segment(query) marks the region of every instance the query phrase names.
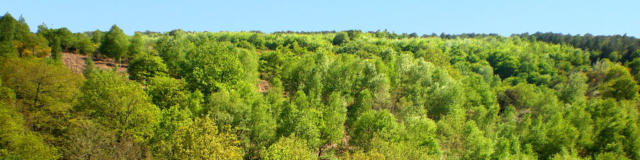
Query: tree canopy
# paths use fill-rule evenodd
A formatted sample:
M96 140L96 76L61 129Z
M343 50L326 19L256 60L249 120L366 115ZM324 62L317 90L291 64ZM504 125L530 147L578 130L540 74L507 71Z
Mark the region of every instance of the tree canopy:
M74 33L66 28L49 28L43 24L33 34L23 18L15 19L8 13L0 18L0 159L497 159L640 159L640 124L639 103L640 53L638 39L624 35L601 36L542 33L502 36L493 34L423 35L379 31L363 32L359 30L315 32L194 32L179 30L161 33L148 31L127 35L115 24L108 32L96 31ZM86 57L82 71L72 72L67 65L69 55ZM120 59L122 68L112 70L102 68L105 58Z

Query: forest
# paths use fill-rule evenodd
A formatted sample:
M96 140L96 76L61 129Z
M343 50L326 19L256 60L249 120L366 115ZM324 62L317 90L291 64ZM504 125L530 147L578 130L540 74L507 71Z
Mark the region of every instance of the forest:
M640 39L623 35L569 35L557 33L527 33L504 36L494 34L422 35L390 32L382 30L368 32L357 30L314 32L193 32L178 30L160 33L148 31L127 35L115 24L107 31L72 32L66 28L49 28L43 24L32 32L23 17L15 18L8 13L0 17L0 159L248 159L281 160L318 159L322 160L347 159L359 160L400 159L507 159L600 160L621 159L640 160L640 122L639 117ZM64 61L65 55L86 56L82 69L74 72ZM111 59L116 64L108 68L97 67L97 61Z

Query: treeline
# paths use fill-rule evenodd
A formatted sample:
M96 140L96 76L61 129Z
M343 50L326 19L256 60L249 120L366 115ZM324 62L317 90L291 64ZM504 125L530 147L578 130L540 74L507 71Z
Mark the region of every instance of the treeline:
M618 62L629 62L640 56L640 39L639 39L625 35L621 35L605 36L601 35L595 36L590 34L580 35L574 35L555 33L544 33L538 32L533 34L524 34L516 35L525 38L534 38L537 40L552 43L569 45L586 50L592 51L594 60L605 58Z
M0 20L0 152L0 159L640 159L640 139L637 74L640 61L624 63L604 57L592 58L604 51L575 48L571 45L542 42L533 37L485 35L423 36L390 33L386 31L362 32L357 30L323 33L188 32L178 30L164 33L142 32L129 36L115 25L107 32L68 33L66 29L50 29L42 26L33 34L22 18L17 21L7 13ZM73 73L60 62L61 51L116 59L129 62L127 74L95 68L90 57L83 73Z

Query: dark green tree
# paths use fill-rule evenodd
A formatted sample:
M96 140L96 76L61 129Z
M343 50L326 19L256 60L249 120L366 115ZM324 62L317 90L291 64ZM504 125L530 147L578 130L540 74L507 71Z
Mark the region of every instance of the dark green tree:
M349 41L349 36L348 34L343 32L338 32L340 33L336 33L336 34L332 41L333 45L340 45L344 44Z
M128 51L129 43L128 37L124 33L117 25L113 25L109 31L106 34L102 41L99 49L100 53L120 61L122 58L127 56Z
M157 56L147 55L141 55L131 61L127 69L127 71L131 80L144 81L148 80L153 77L160 76L166 76L168 71L167 67L163 62L161 58Z

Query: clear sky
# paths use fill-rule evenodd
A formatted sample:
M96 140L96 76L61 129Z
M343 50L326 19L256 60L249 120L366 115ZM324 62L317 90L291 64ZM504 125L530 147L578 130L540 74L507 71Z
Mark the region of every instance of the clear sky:
M113 23L118 25L128 34L146 30L163 32L178 29L190 31L242 31L259 30L265 32L292 30L297 31L314 31L359 29L365 31L372 31L385 29L398 33L416 33L420 34L441 33L496 33L504 35L527 32L547 31L575 34L626 34L640 38L640 0L417 0L413 1L397 0L380 1L376 0L320 0L314 1L292 0L258 0L254 1L240 0L211 1L187 0L105 0L101 1L83 0L0 0L0 12L8 12L16 18L23 15L34 32L38 25L43 23L51 28L66 27L75 32L99 30L108 30Z

